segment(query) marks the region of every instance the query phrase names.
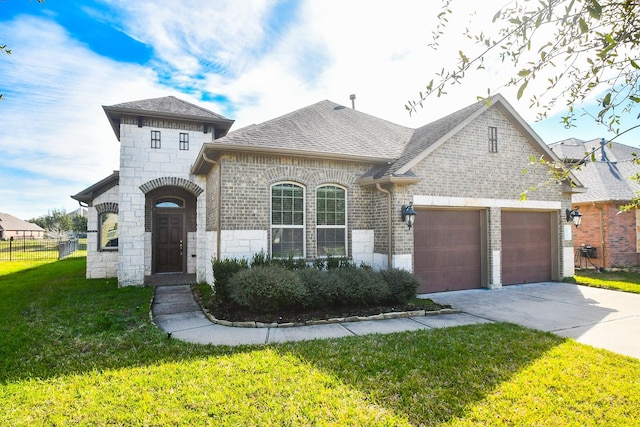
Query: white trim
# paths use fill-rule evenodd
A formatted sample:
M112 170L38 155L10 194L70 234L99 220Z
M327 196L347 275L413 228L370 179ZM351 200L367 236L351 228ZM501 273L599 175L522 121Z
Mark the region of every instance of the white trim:
M413 195L413 202L414 206L425 206L456 207L508 208L519 209L534 209L557 210L561 209L561 202L557 201L549 201L527 200L522 201L514 199L471 198L457 197L428 196L426 195Z

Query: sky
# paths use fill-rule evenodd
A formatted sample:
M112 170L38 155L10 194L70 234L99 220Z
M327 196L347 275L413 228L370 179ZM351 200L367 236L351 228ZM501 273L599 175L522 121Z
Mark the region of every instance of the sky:
M471 44L462 35L463 27L490 28L491 18L506 0L487 0L477 12L470 9L477 2L458 1L439 51L429 47L439 7L436 1L412 0L393 2L386 0L83 0L46 0L45 4L27 0L0 0L0 46L6 44L12 55L0 54L0 171L0 211L27 220L55 210L75 211L80 205L70 197L119 169L119 145L101 106L172 95L236 120L232 131L253 123L259 123L326 99L351 107L350 94L356 94L355 109L414 129L475 102L490 89L498 88L513 70L507 65L489 62L483 73L469 74L462 85L451 87L446 96L429 98L422 109L410 115L405 107L442 68L456 64L459 50ZM565 111L551 111L547 119L536 123L536 110L530 109L528 99L517 99L513 88L499 90L547 144L572 137L588 140L609 136L589 118L580 119L577 127L566 131L559 121ZM640 145L640 131L626 135L617 141L634 146Z

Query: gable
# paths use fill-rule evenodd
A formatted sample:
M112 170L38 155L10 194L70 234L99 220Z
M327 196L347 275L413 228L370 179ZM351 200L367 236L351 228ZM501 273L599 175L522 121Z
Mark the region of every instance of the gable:
M418 157L419 161L413 163L410 172L424 179L413 191L443 197L450 196L468 198L503 199L518 200L523 192L535 187L536 191L530 193L527 198L557 200L564 190L562 184L541 185L550 178L548 168L544 166L531 168L524 174L523 170L529 165L530 155L540 155L539 145L534 142L499 108L488 108L476 115L453 133L430 148L429 155ZM497 151L493 152L489 149L489 127L495 127L497 131Z

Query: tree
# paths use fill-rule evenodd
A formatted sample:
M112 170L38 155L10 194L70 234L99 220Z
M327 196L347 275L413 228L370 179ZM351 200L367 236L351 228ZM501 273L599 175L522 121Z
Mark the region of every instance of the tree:
M36 224L45 229L48 237L55 239L61 239L66 237L67 232L71 230L72 226L72 222L64 209L59 210L55 209L47 214L28 221Z
M495 37L466 27L463 33L481 47L480 53L470 58L464 51L458 51L459 63L454 69L444 69L427 86L415 101L409 101L405 107L412 113L431 95L443 96L448 85L461 84L467 72L483 68L487 59L513 63L514 75L501 86L518 87L518 100L526 93L529 83L539 77L548 79L544 93L530 95L531 106L540 109L539 118L545 118L547 112L561 99L566 100L571 114L565 118L565 124L570 126L573 115L573 106L596 94L601 108L595 119L619 133L618 111L631 109L640 102L640 19L637 0L543 0L538 2L511 2L495 14L492 22L499 25ZM437 27L433 34L432 48L438 49L440 39L446 30L453 0L444 0Z
M538 118L542 119L560 101L566 101L568 113L562 120L566 127L572 127L575 119L574 106L595 97L600 107L593 119L616 134L613 139L639 126L621 127L620 113L630 111L640 103L640 0L542 0L537 1L511 2L495 14L493 21L498 30L492 35L469 28L464 29L464 34L481 48L476 55L469 55L460 49L458 65L450 69L444 69L431 80L415 100L410 100L404 107L411 113L415 113L430 96L445 96L448 86L462 84L468 72L483 69L486 62L497 61L513 64L513 74L507 81L499 83L499 87L516 87L518 100L528 92L529 84L537 78L546 79L545 90L529 95L530 106L538 111ZM446 32L454 0L443 0L442 9L438 16L438 23L430 46L437 50L442 37ZM532 159L532 163L544 163L556 169L554 180L567 178L572 166L561 164L551 165L541 158ZM586 161L595 154L585 153ZM488 87L487 94L489 99L493 89ZM633 204L638 205L639 199L634 199ZM634 178L640 180L637 174Z
M86 216L76 215L72 217L72 230L77 233L86 233L87 231L88 218Z

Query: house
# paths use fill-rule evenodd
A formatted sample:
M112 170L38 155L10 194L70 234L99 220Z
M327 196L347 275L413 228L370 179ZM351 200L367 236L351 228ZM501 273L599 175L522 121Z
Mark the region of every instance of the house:
M548 171L540 170L522 173L531 155L556 157L501 95L493 96L414 130L329 101L322 101L265 122L229 132L232 120L170 96L103 107L121 147L120 170L72 197L88 208L87 277L118 277L119 286L140 285L160 274L194 274L198 281L213 282L211 263L212 258L248 258L262 250L274 257L314 258L341 255L377 268L398 267L412 271L421 280L420 293L555 280L574 274L572 229L563 212L571 206L571 193L582 186L577 179L542 187L523 202L521 192L546 180ZM410 210L416 211L415 223L405 221Z
M0 240L21 239L26 239L30 240L35 239L43 239L44 237L45 230L36 224L24 221L9 214L0 212Z
M582 222L579 229L575 230L574 241L576 248L576 265L591 268L631 267L640 265L640 214L636 209L621 213L620 208L631 203L632 198L638 195L640 184L631 178L640 172L640 167L634 161L638 149L614 142L607 142L603 139L595 139L587 141L572 138L549 145L555 154L569 164L579 167L574 173L586 188L585 192L574 194L572 200L573 206L578 208L582 215Z

